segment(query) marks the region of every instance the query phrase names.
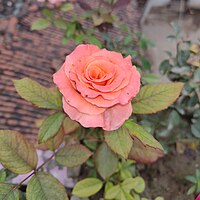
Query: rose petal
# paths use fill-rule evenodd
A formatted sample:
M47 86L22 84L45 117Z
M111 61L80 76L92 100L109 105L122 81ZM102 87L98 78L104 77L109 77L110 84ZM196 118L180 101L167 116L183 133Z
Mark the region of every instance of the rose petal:
M109 100L105 99L101 96L97 96L96 98L89 98L85 97L85 100L92 104L97 106L106 108L111 107L116 104L120 102L119 101L117 98L112 100Z
M127 103L127 99L128 101L137 95L140 89L140 73L137 71L135 66L134 65L131 69L131 73L130 71L131 76L130 80L126 87L125 87L120 91L122 91L119 98L119 103L123 105Z
M69 73L70 69L74 67L75 65L77 68L77 65L82 67L83 66L84 66L87 59L90 55L99 51L101 50L97 47L97 46L89 44L80 44L82 45L78 45L71 54L67 56L64 64L65 68L66 75L69 77Z
M105 108L101 108L91 104L86 101L74 88L67 77L64 71L64 66L62 66L59 71L56 72L53 76L53 80L54 82L58 87L60 91L63 95L68 103L69 104L77 109L81 112L88 114L92 114L96 115L101 113L105 111Z
M120 105L118 104L108 109L104 112L104 124L105 122L103 129L109 131L118 129L124 122L126 120L131 116L132 112L132 106L130 101L128 104L124 105Z
M118 91L110 93L103 93L93 89L90 85L84 82L84 84L82 81L76 80L78 79L76 75L77 74L71 73L70 74L71 81L72 80L76 82L76 87L79 92L80 92L83 97L94 98L98 97L96 96L101 96L105 99L108 100L112 100L118 98L121 93L121 91Z
M103 114L93 115L81 113L80 111L70 105L70 103L69 105L63 97L62 103L63 101L63 106L64 110L72 120L76 120L77 121L84 127L103 127L104 125L104 121Z

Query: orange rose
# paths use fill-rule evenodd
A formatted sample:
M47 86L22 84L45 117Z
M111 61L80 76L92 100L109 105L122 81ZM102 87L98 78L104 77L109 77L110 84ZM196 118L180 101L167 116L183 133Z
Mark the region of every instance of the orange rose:
M136 96L140 88L140 75L135 66L132 65L130 56L123 58L121 54L113 51L109 51L105 49L100 49L96 46L87 44L89 45L79 45L71 54L67 56L65 62L58 72L53 75L54 82L58 87L63 96L63 108L70 118L79 122L83 127L101 127L105 130L109 131L118 129L123 124L125 120L129 118L132 112L132 107L131 102L132 98Z

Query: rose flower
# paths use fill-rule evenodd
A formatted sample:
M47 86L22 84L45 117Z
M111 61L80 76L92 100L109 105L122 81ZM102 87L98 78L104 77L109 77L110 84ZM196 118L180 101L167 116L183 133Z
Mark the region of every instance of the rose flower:
M130 116L132 112L132 107L131 102L132 98L136 96L140 88L140 75L135 66L132 65L130 56L123 58L121 54L113 51L109 51L105 49L100 49L96 46L89 44L85 45L78 45L71 54L67 56L63 65L53 76L53 80L62 94L63 96L62 101L64 110L72 120L77 120L83 127L101 127L105 130L109 131L118 129Z

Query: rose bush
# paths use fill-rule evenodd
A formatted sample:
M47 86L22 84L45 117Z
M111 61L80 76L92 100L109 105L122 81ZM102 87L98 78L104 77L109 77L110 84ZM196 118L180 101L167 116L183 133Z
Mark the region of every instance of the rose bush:
M53 80L59 89L63 96L62 101L64 110L72 120L77 120L83 127L101 127L105 130L109 131L118 129L123 124L125 120L129 118L132 112L132 107L131 102L132 98L136 96L140 88L140 75L135 66L132 66L131 58L130 56L123 58L121 54L116 52L105 50L107 49L100 49L96 46L87 44L86 46L82 44L76 47L72 53L66 57L66 59L63 65L53 76Z

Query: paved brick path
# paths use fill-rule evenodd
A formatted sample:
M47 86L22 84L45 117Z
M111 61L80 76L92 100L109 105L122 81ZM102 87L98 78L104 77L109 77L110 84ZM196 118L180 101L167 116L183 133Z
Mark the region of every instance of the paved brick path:
M0 129L10 129L20 131L25 134L30 140L34 140L38 130L35 125L35 120L38 119L43 118L47 115L47 111L42 109L38 109L19 97L19 96L15 91L12 80L25 77L29 77L38 81L45 86L52 87L52 75L59 66L63 63L65 56L69 53L72 46L65 47L60 44L61 32L53 28L48 28L47 30L30 32L30 25L33 20L40 16L40 13L32 6L28 15L19 19L16 17L11 17L0 20ZM137 28L137 24L138 16L136 11L137 5L133 2L127 9L126 13L121 12L122 15L127 15L128 17L129 23Z

